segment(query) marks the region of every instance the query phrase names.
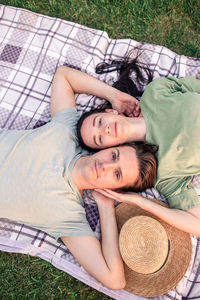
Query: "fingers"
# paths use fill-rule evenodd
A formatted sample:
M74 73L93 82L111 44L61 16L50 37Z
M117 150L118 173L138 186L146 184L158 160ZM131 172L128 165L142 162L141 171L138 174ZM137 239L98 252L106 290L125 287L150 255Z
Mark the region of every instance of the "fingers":
M105 191L112 194L117 194L117 192L110 189L102 189Z
M134 98L134 100L130 101L126 101L123 105L121 110L126 113L129 117L139 117L140 113L140 105L138 100Z
M122 194L115 191L108 189L107 189L102 190L108 193L108 194L113 196L117 198L119 198L121 195Z
M92 190L91 192L94 198L95 197L99 197L100 195L99 191L95 190Z
M93 191L95 191L103 195L107 195L106 196L110 194L106 191L102 189L96 189Z
M138 101L136 105L135 104L134 113L134 117L139 117L140 113L140 105Z
M109 189L104 189L103 191L107 193L107 196L108 194L110 198L111 197L116 200L120 200L123 195L124 194L119 193Z
M106 190L108 191L104 190L95 189L95 191L99 192L100 193L106 197L110 198L114 200L118 200L115 198L117 197L108 192L109 191L111 190Z
M131 95L121 92L112 104L112 107L116 109L118 112L123 113L123 112L126 113L127 116L132 117L138 117L140 113L140 108L139 101Z
M94 198L94 199L98 207L98 209L105 208L103 209L108 209L112 208L113 210L114 206L114 199L111 198L106 196L107 195L100 194L99 192L95 192L94 194L93 192Z

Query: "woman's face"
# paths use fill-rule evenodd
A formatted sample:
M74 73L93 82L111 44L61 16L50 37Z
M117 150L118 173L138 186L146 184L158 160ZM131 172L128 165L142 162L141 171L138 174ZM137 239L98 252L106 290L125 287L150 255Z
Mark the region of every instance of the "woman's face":
M86 145L91 148L100 149L114 146L125 143L127 141L128 127L128 122L126 117L118 114L115 110L109 110L106 112L95 113L89 116L83 121L80 132L83 140Z

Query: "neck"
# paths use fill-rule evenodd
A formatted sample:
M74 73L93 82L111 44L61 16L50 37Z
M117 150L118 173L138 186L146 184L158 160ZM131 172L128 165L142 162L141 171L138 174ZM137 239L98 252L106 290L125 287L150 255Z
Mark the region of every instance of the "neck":
M91 188L87 183L84 178L83 174L82 173L82 167L86 161L87 160L87 156L83 156L85 157L80 157L76 162L72 170L72 171L71 175L74 182L81 195L82 195L84 189L89 189Z
M146 125L145 121L143 117L130 117L132 118L128 118L128 120L130 123L130 128L127 142L145 142L146 138Z

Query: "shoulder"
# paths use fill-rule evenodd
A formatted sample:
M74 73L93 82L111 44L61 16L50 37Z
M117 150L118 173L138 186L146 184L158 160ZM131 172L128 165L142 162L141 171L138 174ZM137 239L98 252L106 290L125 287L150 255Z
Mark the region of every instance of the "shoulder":
M67 108L62 110L58 112L52 117L51 122L52 123L56 124L61 124L69 128L69 129L72 128L74 129L76 127L78 120L80 117L79 113L77 112L76 108L72 107L71 108Z
M155 79L150 83L149 83L145 89L140 101L141 103L146 102L148 102L149 103L160 99L160 95L163 96L167 93L168 95L171 84L170 78L164 78L160 77Z
M174 77L160 77L155 79L146 87L145 91L156 89L163 89L163 88L167 90L168 88L171 92L175 92L176 91L184 93L185 92L200 92L200 84L199 80L192 76L187 76L189 77L182 77L184 78L178 77L180 78Z
M80 116L77 111L75 107L69 107L71 108L66 108L57 112L51 119L51 121L64 120L62 119L66 120L75 119L73 118L77 119L81 117Z

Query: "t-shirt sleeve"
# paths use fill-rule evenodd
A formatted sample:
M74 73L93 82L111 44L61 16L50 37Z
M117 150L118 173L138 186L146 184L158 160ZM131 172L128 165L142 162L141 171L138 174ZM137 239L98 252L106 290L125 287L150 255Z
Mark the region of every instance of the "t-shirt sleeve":
M79 222L67 222L67 224L66 229L62 229L64 230L59 232L60 233L54 234L54 235L57 240L62 237L67 236L95 236L95 234L91 228L87 220L86 219Z
M77 111L75 107L70 107L72 108L67 108L62 110L58 112L52 117L51 122L55 122L60 123L68 127L69 128L74 128L77 124L77 122L80 117L80 116Z
M188 77L180 78L170 77L169 76L168 81L171 88L174 89L174 92L179 92L183 93L190 92L194 92L200 94L200 80L199 80L194 77L190 77L192 76Z
M90 226L86 217L86 215L85 208L80 205L80 204L76 202L74 203L68 203L68 210L66 210L66 207L62 207L62 211L66 211L66 212L60 220L56 222L55 223L53 219L47 231L48 232L56 238L57 240L62 237L67 236L95 236L95 234Z
M170 207L176 209L187 210L191 208L196 206L200 206L200 198L192 185L190 176L189 178L183 178L177 179L173 178L173 179L164 180L157 185L156 188L165 196L168 201Z
M182 190L182 192L176 195L175 195L168 197L169 206L172 208L174 208L184 210L188 210L194 207L199 206L200 206L200 199L195 190L193 189L189 189L191 190Z
M189 93L195 93L200 94L200 80L199 80L194 77L177 78L173 77L164 78L160 77L161 78L157 78L147 86L141 98L141 107L146 106L157 103L157 104L162 103L165 99L165 103L167 100L167 103L173 100L172 95L175 100L174 96L177 95L181 96L179 99L183 99L182 94ZM179 101L177 97L175 101Z

